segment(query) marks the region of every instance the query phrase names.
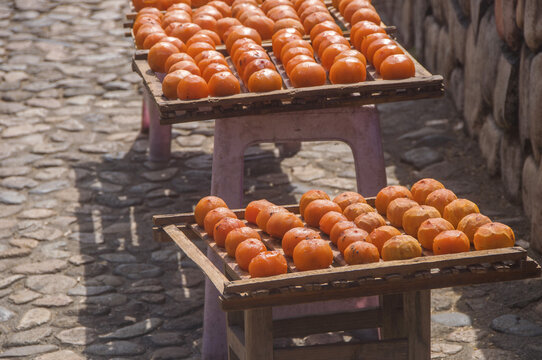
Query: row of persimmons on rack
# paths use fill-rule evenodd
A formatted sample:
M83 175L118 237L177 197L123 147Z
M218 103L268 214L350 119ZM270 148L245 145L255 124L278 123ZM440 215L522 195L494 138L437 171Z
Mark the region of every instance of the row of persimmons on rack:
M324 85L328 79L333 84L359 83L367 79L367 59L385 79L404 79L415 75L415 64L385 32L378 14L369 0L341 0L337 5L341 13L351 23L350 41L346 38L322 0L265 0L260 6L256 0L234 0L231 5L219 0L214 0L194 10L187 3L172 4L163 15L157 8L145 7L139 11L132 27L137 48L149 49L147 61L154 72L168 73L162 83L163 95L169 99L191 100L213 96L227 96L241 93L240 81L232 72L225 56L215 48L223 43L240 78L249 92L265 92L283 89L282 78L266 50L262 46L262 40L272 39L273 54L281 64L292 85L297 88ZM311 42L304 40L303 35L310 35Z
M432 251L434 255L457 253L470 251L471 243L476 251L514 246L515 238L513 230L507 225L492 221L480 212L478 206L470 200L459 198L435 179L422 179L414 184L410 189L397 185L385 187L377 194L374 208L368 204L362 195L354 192L343 192L331 200L326 193L320 190L310 190L300 198L299 211L302 218L282 207L263 199L250 202L245 210L244 221L238 219L235 213L229 209L222 199L212 196L203 197L195 207L195 220L215 242L217 246L224 248L229 256L235 259L240 268L248 272L253 277L263 277L287 273L288 266L285 256L291 257L297 271L324 269L330 267L334 260L332 246L339 250L347 264L352 265L394 260L403 260L422 256L422 248ZM246 223L254 224L262 231L280 240L284 255L278 251L268 251L258 231ZM322 238L322 233L326 234L329 240Z

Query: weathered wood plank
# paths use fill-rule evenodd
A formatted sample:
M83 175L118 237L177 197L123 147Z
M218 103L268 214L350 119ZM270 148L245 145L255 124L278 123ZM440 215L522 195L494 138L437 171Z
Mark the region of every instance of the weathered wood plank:
M408 343L406 339L397 339L393 340L384 340L376 342L360 343L344 343L324 345L320 345L282 349L275 349L274 354L274 360L297 360L302 359L319 360L342 359L386 360L406 360L408 351Z
M244 333L245 337L245 341L246 359L255 360L273 360L272 313L271 308L260 308L262 309L246 310L245 313L245 329Z
M409 360L429 360L431 357L430 343L431 345L431 330L430 326L431 322L430 315L431 308L430 297L430 290L423 290L421 291L413 291L404 293L404 315L406 327L408 335L409 347Z

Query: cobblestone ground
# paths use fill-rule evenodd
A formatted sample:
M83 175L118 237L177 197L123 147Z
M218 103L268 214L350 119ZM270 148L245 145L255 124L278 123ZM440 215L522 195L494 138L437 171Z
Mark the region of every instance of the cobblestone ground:
M126 0L4 0L0 7L0 358L37 359L198 359L202 326L203 275L170 244L152 243L150 218L154 214L186 211L210 189L213 122L190 123L174 127L173 158L168 164L147 163L147 139L139 133L141 98L139 91L140 79L130 70L131 42L123 37L122 16L127 11ZM425 175L442 179L447 187L478 202L484 213L515 227L521 246L528 247L527 224L520 207L503 199L500 182L487 176L476 144L463 136L461 126L447 99L380 106L389 183L411 184ZM434 358L463 359L541 359L542 284L541 280L433 290L432 350ZM282 157L271 143L247 149L246 182L246 202L263 196L278 203L294 203L306 189L318 187L332 194L356 188L352 155L347 146L336 143L309 143L293 157Z

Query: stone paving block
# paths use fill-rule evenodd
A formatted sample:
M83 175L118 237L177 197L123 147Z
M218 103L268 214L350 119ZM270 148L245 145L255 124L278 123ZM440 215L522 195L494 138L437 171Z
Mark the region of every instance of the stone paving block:
M538 0L525 0L524 10L523 29L523 33L526 43L532 51L538 51L542 46L542 23L540 20L542 17L542 3Z
M516 51L521 47L521 32L517 25L516 16L516 9L518 1L516 0L495 0L495 14L497 31L502 40L506 43L511 50Z
M495 83L495 87L493 93L493 117L497 125L506 131L514 132L517 126L518 121L519 101L519 93L518 89L519 79L519 61L516 57L506 56L502 54L498 63Z

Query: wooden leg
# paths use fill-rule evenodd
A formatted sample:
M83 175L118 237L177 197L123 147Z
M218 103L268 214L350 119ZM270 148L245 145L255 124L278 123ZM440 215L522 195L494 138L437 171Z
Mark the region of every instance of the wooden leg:
M380 330L381 339L392 339L405 338L407 335L405 327L404 316L403 294L393 294L391 295L384 295L380 296L380 303L382 308L383 322L382 328Z
M431 356L431 350L430 307L430 290L409 292L404 294L404 311L409 343L409 355L408 359L413 360L429 360Z
M262 309L245 310L245 338L246 360L273 360L273 347L272 324L272 313L271 308L260 308Z
M226 313L227 329L228 351L228 360L234 360L245 359L245 350L243 334L244 322L244 311L232 311Z

